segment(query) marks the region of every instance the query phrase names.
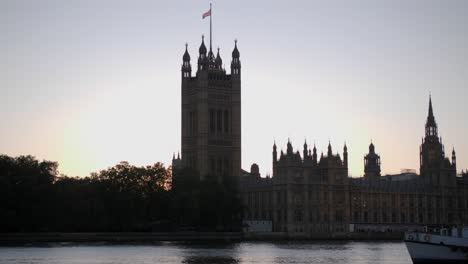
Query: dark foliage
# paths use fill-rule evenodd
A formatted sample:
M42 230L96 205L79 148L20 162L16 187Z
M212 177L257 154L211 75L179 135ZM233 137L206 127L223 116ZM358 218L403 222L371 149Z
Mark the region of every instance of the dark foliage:
M33 156L22 156L15 158L1 155L0 163L0 232L16 232L57 231L70 232L93 231L142 231L151 230L154 222L168 221L169 209L171 201L169 190L170 186L171 170L167 169L160 163L144 167L136 167L124 162L85 178L75 178L57 175L58 163L46 161L39 162Z
M5 155L0 155L0 232L89 232L156 231L191 230L230 231L239 229L240 204L236 189L237 184L227 177L221 181L215 177L199 182L198 172L187 170L179 171L174 183L175 188L171 189L172 172L170 168L166 168L160 163L144 167L137 167L124 162L84 178L59 176L57 162L39 161L31 156L10 157Z

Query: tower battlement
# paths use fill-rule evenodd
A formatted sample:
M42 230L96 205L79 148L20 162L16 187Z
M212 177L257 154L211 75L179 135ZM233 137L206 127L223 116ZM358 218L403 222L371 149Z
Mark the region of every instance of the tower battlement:
M199 50L196 75L192 76L191 58L186 44L181 70L181 83L182 105L181 117L182 123L182 135L181 140L182 150L179 167L190 168L199 172L201 179L211 176L219 178L229 176L239 176L241 172L241 98L240 55L236 41L232 52L231 73L227 74L218 48L216 57L211 49L207 50L203 38Z

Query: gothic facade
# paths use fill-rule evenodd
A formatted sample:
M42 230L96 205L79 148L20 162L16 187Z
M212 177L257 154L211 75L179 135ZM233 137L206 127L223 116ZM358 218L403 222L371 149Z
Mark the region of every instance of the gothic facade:
M211 45L208 50L202 37L198 58L196 75L192 74L191 58L186 45L181 70L181 119L182 133L181 137L182 155L173 156L173 169L190 168L199 172L201 181L210 175L218 177L234 176L240 185L240 194L244 207L244 219L253 221L260 220L272 221L273 231L284 232L293 236L311 236L318 233L327 234L346 233L351 231L385 229L401 230L411 227L432 224L468 224L468 173L457 176L455 149L451 159L447 158L434 116L431 98L425 129L425 134L420 147L420 175L409 171L398 175L381 175L381 157L376 153L374 143L369 144L369 153L364 156L364 176L360 178L348 177L348 153L346 143L341 153L334 152L330 143L326 155L322 153L319 158L315 145L312 149L304 142L302 154L295 152L289 139L285 153L278 153L276 143L273 147L273 175L262 178L256 164L252 165L250 173L241 170L241 67L239 50L236 41L232 54L230 75L225 71L219 51L214 55Z
M241 182L241 195L244 205L244 218L248 220L269 220L273 222L273 231L284 232L293 236L312 236L319 233L333 234L354 231L401 231L416 226L444 224L468 224L468 175L457 176L455 150L453 150L451 160L445 157L445 150L437 128L430 99L424 137L420 149L420 175L408 171L398 175L381 175L381 161L372 142L369 147L369 152L364 158L364 177L354 178L348 176L348 156L346 144L341 155L333 152L330 143L326 157L322 154L318 159L315 145L311 151L305 142L302 156L298 151L294 152L291 144L288 140L286 153L281 152L278 159L276 143L273 147L273 173L271 177L262 178L258 172L258 165L253 165L251 173L245 173Z
M201 180L210 175L223 176L240 176L241 160L241 70L240 55L236 42L232 52L231 69L231 74L226 73L218 48L216 57L212 50L211 43L208 51L203 38L199 50L196 75L192 76L191 58L186 46L181 69L181 94L182 100L181 119L182 123L181 150L181 156L173 157L173 168L190 168L199 172Z

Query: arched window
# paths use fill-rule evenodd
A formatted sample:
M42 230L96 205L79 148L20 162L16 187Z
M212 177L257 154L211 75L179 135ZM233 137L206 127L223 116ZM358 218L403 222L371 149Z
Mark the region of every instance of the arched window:
M193 131L193 113L191 110L189 113L189 135L192 135Z
M213 133L215 132L215 111L214 109L210 109L209 111L210 117L210 132Z
M222 110L218 110L217 113L217 131L220 132L222 131Z
M230 129L229 120L229 113L226 109L224 112L224 132L227 133L228 133Z

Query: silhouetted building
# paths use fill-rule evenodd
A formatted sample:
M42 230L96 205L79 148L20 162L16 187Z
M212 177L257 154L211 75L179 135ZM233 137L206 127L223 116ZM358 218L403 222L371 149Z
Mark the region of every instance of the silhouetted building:
M434 117L431 98L430 97L428 115L425 127L425 135L420 148L420 173L426 183L430 184L446 186L455 186L456 172L456 164L455 149L452 153L452 162L447 158L445 156L445 149L442 143L442 138L439 138L437 125Z
M288 140L286 151L278 153L276 142L273 146L272 177L261 178L257 164L252 164L250 173L241 169L241 71L240 56L236 42L232 55L230 74L226 74L219 51L215 57L210 45L208 52L202 37L198 58L196 75L192 76L191 59L186 46L181 70L182 118L182 155L173 156L173 170L188 168L198 171L202 180L211 175L221 178L225 176L240 176L240 193L244 206L244 221L272 223L273 231L285 232L291 236L312 236L316 234L332 234L353 231L400 231L418 226L432 224L468 224L468 173L457 178L455 149L453 149L451 159L447 158L434 116L431 97L424 135L420 149L420 175L408 170L396 175L381 175L381 157L376 153L374 143L369 144L369 153L364 156L364 178L351 178L348 174L348 150L345 143L342 154L334 153L329 142L327 154L318 156L315 144L312 150L304 142L302 154L293 150L292 143Z
M375 147L372 142L369 147L369 152L364 158L364 177L370 180L371 181L379 181L380 179L381 173L380 160L380 156L375 153Z
M202 42L200 46L196 74L192 76L191 58L186 47L181 70L181 86L182 102L181 107L182 133L181 140L182 150L181 157L173 160L173 168L190 168L199 172L202 180L209 175L218 177L229 176L240 176L241 164L241 69L240 56L236 40L231 62L231 74L226 73L219 51L215 57L210 44L208 52L202 36Z
M430 99L424 139L420 149L421 165L419 175L411 171L405 171L401 174L381 176L381 161L372 142L369 147L369 152L364 158L364 177L352 178L348 176L348 156L346 144L343 149L343 160L338 153L333 153L330 143L326 157L322 154L318 160L316 147L311 151L305 142L302 157L298 151L294 152L290 141L288 140L286 153L281 152L278 159L277 146L273 144L273 177L259 178L258 166L252 166L252 173L242 177L241 197L245 206L244 220L272 220L274 231L286 232L290 236L302 236L309 237L319 234L333 234L351 231L402 231L424 225L459 224L468 224L468 182L466 174L457 178L455 150L452 151L452 161L445 157L444 148L439 137Z

